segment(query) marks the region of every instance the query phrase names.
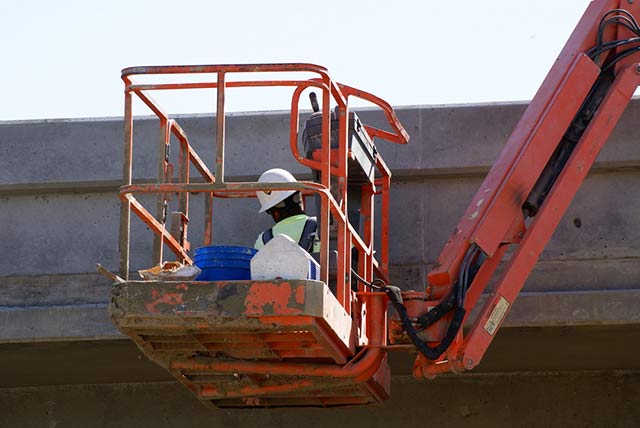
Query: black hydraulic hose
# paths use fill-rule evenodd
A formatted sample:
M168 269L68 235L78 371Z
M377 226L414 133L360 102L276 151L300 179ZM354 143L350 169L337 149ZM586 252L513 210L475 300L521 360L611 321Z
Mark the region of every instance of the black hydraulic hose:
M458 283L464 285L458 288L457 306L461 307L464 305L464 301L468 287L471 282L469 279L469 273L471 264L474 259L478 253L479 249L475 244L468 249L462 262L458 280Z
M595 47L588 51L587 54L590 58L594 60L600 55L605 52L610 50L617 49L624 46L640 43L640 37L635 37L630 39L611 41L613 42L608 42L599 47Z
M456 307L454 311L453 318L442 341L434 347L429 347L419 336L411 320L407 314L406 308L402 303L402 299L399 288L386 285L383 289L389 297L394 307L398 313L402 322L403 328L418 351L430 360L435 360L441 356L448 348L455 338L462 324L466 312L463 307Z
M386 285L383 280L377 279L372 280L374 281L369 282L367 281L363 278L353 269L351 269L351 272L352 276L365 285L375 290L380 290Z
M611 71L615 65L621 60L627 57L636 53L640 52L640 45L632 48L627 49L621 52L614 57L604 65L603 72L607 71Z
M468 286L473 280L477 271L476 269L470 277L470 282L468 277L469 269L469 265L480 250L475 244L468 249L462 262L458 280L454 285L449 295L436 306L426 313L416 318L416 322L424 329L435 323L456 306L462 307L464 304L464 299Z
M470 266L469 271L469 280L467 288L472 284L478 272L482 266L485 261L487 260L488 256L486 253L478 248L479 255L476 258L474 263ZM465 290L460 306L464 306L466 297L466 292Z
M452 321L449 326L446 334L441 343L434 347L429 347L422 341L408 316L406 308L403 303L400 287L386 285L378 286L375 284L376 280L370 283L362 278L352 269L352 274L358 280L370 287L384 292L388 295L393 306L400 317L403 328L416 348L430 360L436 360L448 348L455 338L464 318L465 312L463 308L456 308ZM427 313L424 317L425 322L431 325L454 307L456 301L457 289L457 283L449 297L436 307Z
M596 48L600 48L603 43L603 37L606 26L612 24L621 24L634 33L640 35L640 29L637 22L632 14L623 9L612 9L603 15L600 21L598 30Z
M462 263L458 279L448 296L435 307L426 313L418 317L415 321L423 329L433 324L453 309L453 315L444 337L438 345L430 347L419 337L413 321L408 316L399 288L387 286L383 289L388 295L401 320L403 328L416 348L426 357L431 360L436 360L447 350L460 330L466 313L464 303L468 289L473 282L478 271L487 258L487 254L474 244L467 251Z
M450 294L436 306L424 314L417 317L416 321L423 330L427 328L442 318L447 313L456 306L457 295L458 293L459 284L456 282Z
M386 293L399 316L404 330L418 351L430 360L436 360L447 350L460 330L466 314L464 307L464 301L468 288L473 281L477 273L488 256L475 243L467 251L462 263L458 279L448 296L435 307L426 313L413 320L408 315L407 310L403 303L401 288L384 284L380 279L369 282L360 276L352 269L352 274L356 279L369 287ZM452 319L443 338L438 345L430 348L419 336L414 323L419 324L421 331L439 320L453 309Z

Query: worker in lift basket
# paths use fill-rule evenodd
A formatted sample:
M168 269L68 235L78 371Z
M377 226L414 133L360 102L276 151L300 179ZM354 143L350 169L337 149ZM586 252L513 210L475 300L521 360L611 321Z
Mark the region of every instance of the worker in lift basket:
M273 227L261 233L256 240L254 247L259 250L276 235L286 235L295 241L309 253L317 253L320 249L320 243L317 236L317 221L315 217L310 217L305 213L303 200L299 191L291 190L275 190L273 191L256 191L257 197L261 205L260 212L268 212L276 223ZM258 183L292 183L297 181L291 173L281 168L275 168L265 171L259 178Z

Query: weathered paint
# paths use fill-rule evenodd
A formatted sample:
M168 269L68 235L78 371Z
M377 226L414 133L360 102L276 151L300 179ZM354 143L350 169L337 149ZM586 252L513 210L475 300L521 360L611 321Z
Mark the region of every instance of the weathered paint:
M144 305L149 313L159 313L162 311L157 308L161 305L166 305L172 307L183 304L183 293L168 293L160 291L154 289L151 293L152 301Z
M252 283L245 300L246 310L244 314L248 316L267 315L300 315L304 306L304 287L300 286L292 288L289 282L274 283L266 282Z
M383 349L376 347L363 350L355 357L347 334L350 319L338 301L322 282L306 280L267 281L184 282L136 281L115 284L112 291L111 314L114 321L121 331L131 337L151 360L164 367L201 399L230 407L246 406L246 399L258 406L309 405L331 406L380 402L388 397L388 367ZM382 343L385 329L380 325L370 333L373 345ZM386 299L382 292L366 297L372 299Z

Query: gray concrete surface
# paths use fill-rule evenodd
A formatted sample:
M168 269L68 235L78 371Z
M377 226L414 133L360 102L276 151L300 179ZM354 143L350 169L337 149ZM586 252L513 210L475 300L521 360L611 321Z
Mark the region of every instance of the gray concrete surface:
M290 426L313 420L312 426L324 426L340 420L372 426L433 423L458 426L574 426L630 426L639 425L640 345L640 150L636 125L640 120L640 101L633 101L542 256L491 349L475 375L424 382L407 381L413 356L404 354L393 356L394 399L373 414L361 410L210 413L144 357L112 327L105 312L110 283L94 272L97 261L116 272L119 211L117 197L122 167L122 122L118 119L0 122L0 223L0 327L0 426L168 426L183 423L192 426L247 426L260 416L266 426ZM407 147L381 143L379 148L394 174L391 228L392 281L406 289L422 289L426 274L526 105L506 104L398 108L399 115L413 139ZM303 178L307 172L288 158L287 138L288 118L282 113L232 115L228 121L228 180L255 178L267 167L284 166ZM256 215L256 200L220 201L214 239L218 243L249 245L270 220ZM156 169L157 121L145 119L136 122L135 180L152 180ZM208 116L180 118L193 145L209 163L213 160L215 121ZM143 223L133 220L132 270L149 267L151 238ZM193 196L190 235L194 247L202 243L202 197ZM380 123L380 115L364 110L361 117Z

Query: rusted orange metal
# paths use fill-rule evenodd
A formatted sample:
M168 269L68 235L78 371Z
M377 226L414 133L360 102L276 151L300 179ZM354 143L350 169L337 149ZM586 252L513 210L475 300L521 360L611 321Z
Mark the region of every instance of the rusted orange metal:
M525 233L521 242L480 314L475 321L460 358L467 370L476 366L487 348L506 313L497 319L495 315L501 304L508 303L505 311L508 311L544 248L587 174L587 173L640 83L640 64L633 64L621 70L608 95L580 141L567 165L559 177L546 201Z
M227 407L320 405L325 406L372 403L389 398L389 371L382 346L386 343L384 323L373 324L369 332L369 344L356 353L353 322L324 283L316 281L279 281L266 282L239 281L229 282L167 282L131 281L115 284L112 294L111 315L121 331L130 336L149 358L164 367L201 399L213 404ZM385 320L386 298L385 293L360 293L373 318Z
M441 373L469 370L478 364L510 309L545 246L640 82L639 54L629 55L615 63L615 73L611 78L607 73L607 59L614 58L630 45L632 54L637 51L637 38L604 50L601 55L592 56L590 52L597 46L601 23L608 17L621 16L602 29L602 42L638 37L639 28L634 35L630 30L635 23L630 16L640 17L640 5L624 1L597 0L591 3L548 75L509 139L503 151L478 191L428 276L428 287L424 293L406 294L408 317L422 317L452 294L460 280L465 258L475 249L482 253L483 261L468 287L464 302L465 320L476 305L510 247L513 251L505 268L466 334L460 330L445 352L435 359L420 353L414 366L414 375L429 378ZM444 317L421 332L425 342L436 345L443 341L451 320ZM538 183L551 171L557 175L539 207L530 204L531 195L538 191ZM398 320L391 323L392 342L401 343L407 339ZM564 164L557 160L561 145L573 142L572 137L577 139ZM589 125L577 135L580 120Z
M384 293L371 291L373 279L389 279L389 210L390 170L379 156L375 160L376 175L358 188L363 222L358 231L349 221L347 190L350 177L348 163L354 156L348 145L349 98L358 97L382 108L392 132L365 125L367 136L405 144L409 138L389 104L368 93L333 81L324 68L310 64L292 64L144 67L125 69L125 141L120 238L122 277L128 275L130 211L135 212L176 256L190 264L187 231L189 192L209 194L204 242L211 243L212 197L253 197L257 190L295 190L320 197L321 281L296 281L181 283L120 282L113 287L112 317L124 333L132 337L150 358L162 365L201 399L219 406L250 407L368 404L386 399L390 390L386 350L405 348L409 338L420 352L413 366L414 376L431 378L441 373L465 371L477 365L503 322L544 247L640 82L640 28L633 16L640 16L640 4L615 0L593 0L481 186L430 273L425 290L400 293L392 287L383 287ZM226 183L224 176L225 132L224 104L229 88L283 86L292 88L289 146L295 160L319 173L320 182L276 183ZM216 173L212 175L190 146L185 134L149 96L150 91L197 88L217 90ZM174 181L171 163L159 158L157 184L132 184L132 94L138 96L159 118L162 125L161 152L171 132L178 133L182 148L179 183ZM322 93L321 147L308 159L298 151L300 96L312 87ZM163 221L167 214L153 216L135 199L134 194L159 194L158 209L172 193L180 194L181 233L168 232ZM212 73L216 80L197 83L134 84L130 79L137 74ZM236 73L304 72L312 76L307 79L235 81L232 76ZM329 223L337 233L337 273L335 293L329 292ZM468 319L507 253L511 258L474 319ZM374 251L374 196L381 199L379 261ZM338 147L331 145L330 105L336 104ZM351 281L353 247L358 253L357 272L362 281L353 292ZM205 183L189 183L189 161L202 173ZM390 300L401 316L387 323L387 304ZM471 326L466 333L462 327L465 322Z
M323 171L323 180L329 180L331 175L346 178L346 158L349 154L346 148L346 128L340 134L338 151L334 156L339 161L332 162L328 134L323 142L322 163L303 158L297 150L299 118L299 98L303 90L310 87L322 89L324 106L327 110L323 124L323 129L329 130L329 103L332 96L339 107L341 115L346 115L348 97L359 97L380 106L394 132L382 131L372 127L366 129L376 136L400 143L407 143L408 136L388 103L368 93L332 81L326 70L319 66L308 64L254 64L248 65L172 66L160 67L134 67L123 70L126 92L125 125L125 154L133 149L132 129L131 94L135 94L163 121L171 124L170 128L189 153L188 160L193 163L203 176L206 182L211 184L209 191L213 196L238 197L251 197L256 188L234 185L235 192L231 192L224 179L224 119L225 87L291 86L295 87L292 99L290 146L296 159L305 165ZM214 177L190 146L184 132L152 98L148 93L155 90L180 89L189 89L206 88L216 89L218 94L218 105L216 137L216 173ZM131 177L125 176L121 196L124 202L123 209L130 209L132 201L135 212L162 238L160 242L166 243L172 251L188 262L190 261L185 249L169 239L159 226L162 222L159 215L153 216L139 205L135 203L134 192L148 192L150 188L143 185L132 186ZM338 240L346 247L346 241L355 240L356 244L363 244L362 238L356 235L346 220L346 189L339 195L340 203L323 196L321 222L326 222L320 233L329 233L329 212L338 218ZM189 74L193 73L214 73L218 76L215 82L160 84L139 84L131 82L133 76L156 74ZM238 72L269 72L297 72L314 73L319 76L306 80L230 81L225 77ZM190 184L188 179L172 187L163 189L161 193L177 192L182 195L182 207L188 207L188 188ZM338 279L338 294L345 308L350 309L348 277ZM121 274L127 276L124 259L128 259L128 239L121 239ZM328 278L327 247L321 250L321 275L325 282ZM211 243L211 216L207 215L205 226L205 243ZM372 252L365 249L368 245L358 245L366 257L372 258ZM123 231L128 227L122 215L121 237L128 235ZM337 262L344 268L350 261L341 256ZM132 160L125 155L125 169L130 168ZM180 167L181 172L185 170L186 156ZM379 168L383 174L389 175L388 168ZM212 211L211 202L207 202L207 209ZM322 183L325 188L329 187L329 181ZM382 258L389 257L383 252ZM382 247L388 249L384 241ZM184 218L189 218L187 211Z
M351 247L359 253L359 274L367 281L388 276L388 229L390 171L378 155L375 164L379 177L367 185L361 201L366 226L362 235L348 222L347 191L348 173L347 162L353 155L347 144L349 99L361 98L381 108L392 132L364 125L370 137L406 144L409 138L389 104L374 95L333 81L325 68L311 64L250 64L234 65L135 67L123 70L122 77L125 83L125 159L123 184L120 190L122 204L120 237L121 275L128 280L113 287L111 308L112 318L122 332L130 336L149 357L169 371L203 401L226 407L333 406L375 403L389 398L390 373L386 360L386 294L366 291L361 285L357 294L351 290ZM162 262L164 246L186 263L191 263L188 238L189 194L205 193L204 245L212 244L213 198L254 198L256 190L299 190L304 196L319 195L321 202L320 220L321 242L321 282L305 281L170 282L128 281L130 233L130 211L134 212L156 236L154 263ZM225 182L225 104L234 87L292 87L289 145L293 156L300 163L321 173L322 182L273 183ZM207 89L216 91L215 166L211 170L192 147L184 130L151 96L152 91ZM132 182L133 120L132 99L136 95L160 120L160 130L157 183L141 184ZM298 152L300 99L305 90L313 88L322 92L322 144L316 159L306 159ZM338 261L335 297L329 290L328 250L330 221L337 230ZM152 75L177 75L202 74L203 82L148 83L133 81ZM379 263L374 254L374 200L382 197L382 219ZM179 212L171 215L180 223L170 231L167 226L166 201L174 194L178 195ZM336 104L339 123L337 148L332 148L330 140L330 106ZM167 156L169 140L173 135L180 142L179 165L175 168ZM157 211L155 217L135 196L157 195ZM234 80L235 73L254 73L255 80ZM190 167L195 167L204 182L191 182ZM311 77L304 79L290 79L292 72ZM273 79L273 73L287 73L284 80ZM269 73L269 79L260 80L261 73ZM332 181L342 184L330 191Z

